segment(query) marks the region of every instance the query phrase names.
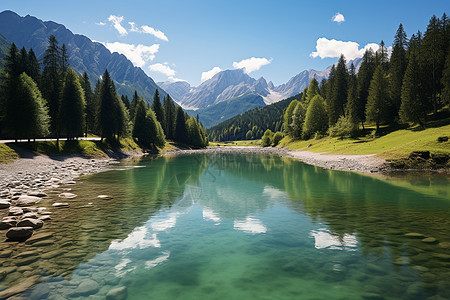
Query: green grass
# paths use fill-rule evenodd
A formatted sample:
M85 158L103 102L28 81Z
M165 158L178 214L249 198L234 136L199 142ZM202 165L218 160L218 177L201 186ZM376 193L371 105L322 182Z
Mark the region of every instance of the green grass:
M6 144L0 144L0 163L6 163L11 162L18 158L19 156L15 151Z
M229 146L260 146L260 140L240 140L242 141L238 141L220 142L211 142L210 141L209 146L218 146L222 147Z
M280 147L287 147L292 150L304 150L314 152L324 152L340 154L377 154L386 159L396 159L408 156L413 151L429 151L432 153L439 153L450 154L450 142L446 142L438 143L437 138L443 136L450 136L450 125L446 125L441 127L429 128L421 130L417 128L397 130L380 137L376 138L368 136L355 139L343 139L327 137L320 139L313 139L305 141L293 141L290 137L285 137L280 143Z

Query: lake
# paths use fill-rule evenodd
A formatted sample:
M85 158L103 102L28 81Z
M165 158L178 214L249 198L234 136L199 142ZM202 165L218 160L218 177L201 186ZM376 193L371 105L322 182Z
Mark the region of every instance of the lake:
M110 290L125 287L129 299L427 299L450 299L450 179L444 175L400 173L393 176L376 178L349 172L327 170L305 164L290 158L257 154L195 154L191 155L152 157L123 162L106 172L79 178L77 184L56 189L42 204L52 211L52 220L36 233L49 233L48 237L34 243L2 243L0 250L11 249L15 258L1 258L1 268L10 270L0 282L0 290L16 284L26 277L38 281L22 295L27 299L103 299ZM70 208L52 208L51 204L66 187L79 196L70 201ZM112 199L99 199L97 195L108 194Z

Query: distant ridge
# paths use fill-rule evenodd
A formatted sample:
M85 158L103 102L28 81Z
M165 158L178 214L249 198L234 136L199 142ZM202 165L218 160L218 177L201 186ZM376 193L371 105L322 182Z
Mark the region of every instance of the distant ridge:
M162 89L140 68L133 65L124 55L116 53L112 53L102 44L91 40L84 35L74 34L63 25L52 21L43 21L35 17L29 15L22 17L11 11L7 10L0 13L0 33L9 41L16 44L19 49L24 46L27 50L32 47L38 59L42 60L44 52L48 44L48 37L53 33L61 46L64 42L68 48L69 60L70 66L77 72L81 74L87 72L92 82L95 83L107 68L111 77L116 82L116 88L119 94L125 94L131 97L135 89L148 103L152 101L155 90L159 88L161 97L166 96L166 92Z

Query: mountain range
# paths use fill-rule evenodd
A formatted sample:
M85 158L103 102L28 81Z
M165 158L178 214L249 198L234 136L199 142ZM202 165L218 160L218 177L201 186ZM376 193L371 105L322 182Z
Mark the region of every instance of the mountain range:
M0 57L4 54L10 42L15 43L18 48L24 47L28 50L32 47L37 57L41 62L48 44L48 38L53 33L60 45L65 44L68 50L68 58L70 66L79 74L87 72L93 85L107 69L115 82L118 93L127 95L131 98L135 90L150 104L155 90L159 89L160 96L165 97L168 93L182 107L189 110L191 115L198 115L205 126L209 127L254 108L268 105L301 93L314 77L319 81L328 77L331 67L321 71L311 69L303 71L293 77L286 83L276 86L271 81L267 82L265 78L254 79L242 69L225 70L216 74L196 87L191 86L188 82L183 81L155 83L141 68L137 67L123 55L116 52L112 53L101 43L92 41L84 35L74 34L63 25L50 21L44 21L29 15L22 17L11 11L6 10L0 13ZM358 71L361 59L358 59L353 61Z
M67 47L68 51L68 60L70 65L77 73L81 74L85 72L89 75L92 83L96 82L107 68L111 77L115 82L118 93L127 95L131 97L135 90L148 102L152 101L155 90L159 89L160 95L166 96L166 92L157 86L153 79L146 75L142 69L134 66L132 62L123 55L116 52L112 53L102 44L98 42L94 42L84 35L74 34L63 25L50 21L43 21L35 17L29 15L22 17L14 12L6 10L0 13L0 34L4 36L9 42L15 43L18 48L24 47L28 50L32 47L37 57L41 61L48 44L48 38L52 33L58 41L60 46L64 43Z

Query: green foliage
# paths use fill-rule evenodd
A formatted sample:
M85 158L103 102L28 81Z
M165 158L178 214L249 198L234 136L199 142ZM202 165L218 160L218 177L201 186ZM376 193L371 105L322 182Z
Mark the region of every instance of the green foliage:
M354 65L352 64L350 69L349 80L349 86L347 99L346 110L346 116L349 122L350 122L355 125L359 123L361 120L359 116L358 110L357 79L355 72ZM339 122L341 118L337 121Z
M132 135L143 148L149 148L164 147L165 143L165 138L163 130L160 123L157 121L155 113L151 109L147 109L144 101L141 97L138 101L136 106L135 119Z
M382 123L386 123L388 121L389 111L389 103L388 84L388 80L386 76L382 65L379 65L376 70L370 85L369 92L368 100L366 108L366 118L368 121L372 121L376 123L377 131Z
M273 135L272 146L277 146L283 138L284 136L282 132L277 132Z
M292 134L291 136L296 139L301 138L302 136L304 122L306 115L307 107L308 107L306 102L299 102L296 106L293 113L291 126L292 130Z
M146 133L146 108L145 103L143 99L138 99L137 102L135 109L135 113L134 126L132 132L132 137L138 140L138 142L143 143L143 142L146 138L145 139Z
M88 132L88 131L93 132L95 132L95 123L97 106L95 102L95 98L93 93L91 87L90 81L87 73L85 72L83 75L81 82L81 85L83 89L84 93L84 97L86 102L85 117L86 117L85 124L85 136L87 136Z
M148 139L148 143L156 147L162 148L165 144L165 138L163 130L161 125L157 119L155 114L152 109L148 109L146 115L146 127L148 132L147 135Z
M84 95L85 94L78 79L77 75L71 68L67 68L66 74L61 96L61 109L60 107L61 128L66 134L69 140L77 137L82 136L85 129L85 111L86 103Z
M332 137L342 137L340 138L349 137L355 137L358 130L358 126L355 123L350 120L349 116L345 117L346 116L341 116L338 121L335 125L329 128L329 135Z
M373 75L375 68L374 54L371 48L366 50L361 63L359 71L357 77L357 100L355 104L356 108L357 117L364 127L364 122L366 119L366 108L368 97L370 85Z
M286 110L283 119L283 128L285 133L290 136L293 137L295 136L293 125L293 120L292 120L294 112L294 111L300 102L298 100L295 100L291 101Z
M317 133L321 134L325 134L328 128L328 124L327 115L324 104L324 99L319 95L315 95L311 101L306 112L306 115L303 130L303 137L307 139L311 137Z
M263 147L267 147L272 145L273 133L270 129L267 129L264 134L261 140L261 144Z

